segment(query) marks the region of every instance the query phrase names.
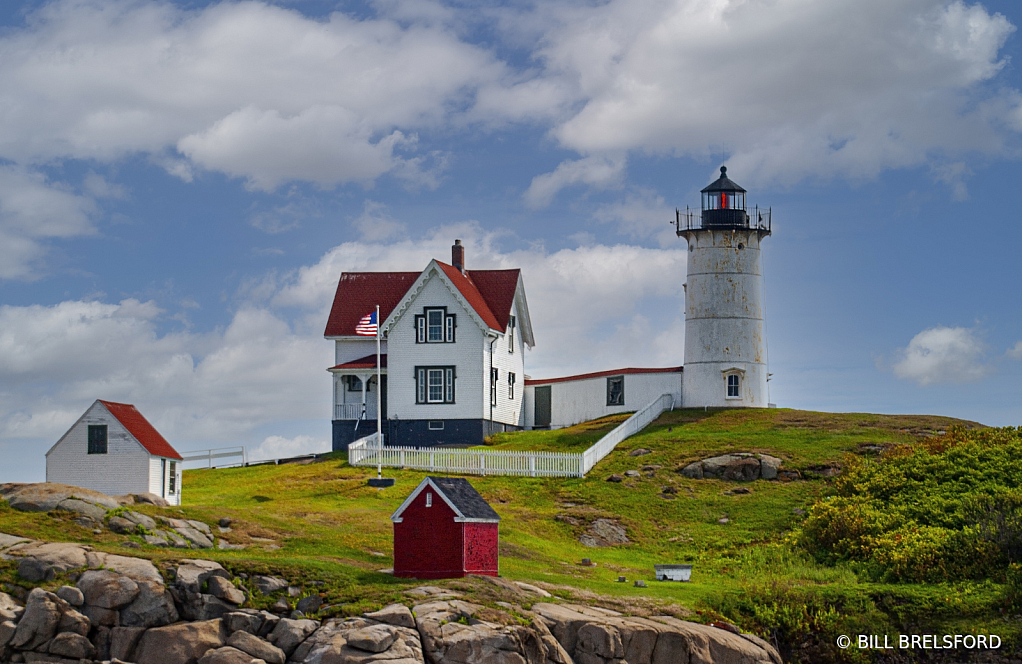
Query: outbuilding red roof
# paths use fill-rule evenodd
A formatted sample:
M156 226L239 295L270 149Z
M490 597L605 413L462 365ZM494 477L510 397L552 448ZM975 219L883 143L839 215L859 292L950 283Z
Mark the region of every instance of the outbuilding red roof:
M351 369L376 369L376 355L372 354L367 356L331 367L328 371ZM381 368L387 368L387 353L381 353L380 364Z
M683 372L683 366L678 367L658 368L627 368L576 375L547 379L526 379L525 385L541 385L564 382L597 378L609 376L628 374L669 373L679 373Z
M324 336L354 336L357 322L366 315L375 311L375 306L379 303L381 321L388 317L421 273L408 272L380 272L376 273L343 273L340 278ZM520 274L519 269L499 270L468 270L464 275L453 266L437 261L438 265L484 322L492 329L503 331L507 328Z
M387 318L419 276L419 272L367 272L363 273L342 273L338 285L324 336L355 336L355 326L366 315L375 312L375 307L379 304L381 322Z
M109 411L143 446L151 455L181 460L181 456L133 405L99 400Z

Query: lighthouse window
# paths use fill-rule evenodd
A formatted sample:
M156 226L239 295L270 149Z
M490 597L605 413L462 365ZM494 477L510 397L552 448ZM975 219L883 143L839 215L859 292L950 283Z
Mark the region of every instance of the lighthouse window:
M740 398L740 377L735 374L727 375L727 398Z

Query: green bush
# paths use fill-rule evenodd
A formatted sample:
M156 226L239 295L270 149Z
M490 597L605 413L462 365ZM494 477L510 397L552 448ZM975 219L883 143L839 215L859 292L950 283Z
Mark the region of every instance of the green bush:
M859 564L859 569L875 580L893 581L938 582L960 578L1002 580L1009 564L1022 562L1022 429L1014 427L969 431L959 427L917 445L896 447L878 461L848 458L846 472L833 483L836 494L815 502L793 539L826 565L848 560Z

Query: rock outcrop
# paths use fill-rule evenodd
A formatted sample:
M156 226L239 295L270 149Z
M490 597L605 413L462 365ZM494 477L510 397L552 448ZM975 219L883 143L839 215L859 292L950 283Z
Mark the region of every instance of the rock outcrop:
M53 592L36 587L24 597L24 605L0 592L0 662L215 664L637 664L666 664L681 661L704 664L782 664L775 650L760 639L669 617L635 618L598 608L544 603L517 609L530 625L504 611L462 600L459 593L428 585L407 592L420 602L411 608L397 603L358 617L320 621L243 607L248 598L230 572L214 561L185 558L166 574L174 579L170 584L149 560L104 553L80 544L34 542L0 534L0 556L28 561L78 580ZM489 580L522 599L550 596L538 586L501 579ZM263 577L250 580L258 588L288 596L302 593L284 579Z
M761 479L767 480L786 479L792 479L787 474L782 478L780 468L782 464L782 459L768 455L748 453L733 453L712 457L694 462L679 470L682 475L691 479L718 479L745 482Z

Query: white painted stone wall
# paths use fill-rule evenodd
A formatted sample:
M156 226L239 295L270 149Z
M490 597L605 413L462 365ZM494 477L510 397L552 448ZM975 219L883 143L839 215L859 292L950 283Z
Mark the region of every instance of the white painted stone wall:
M670 372L613 374L598 377L547 383L551 389L551 428L561 428L613 414L636 411L647 405L663 394L670 393L680 402L683 389L683 372ZM608 378L624 376L624 405L607 405L607 394ZM528 385L524 411L524 421L527 428L533 427L535 423L534 389L539 385Z
M46 480L90 489L110 495L151 492L151 455L103 405L97 401L46 454ZM107 454L88 454L88 425L107 425L108 437Z
M755 230L707 230L690 231L687 235L689 249L686 290L685 374L683 397L683 407L768 407L766 340L763 321L761 251L761 234ZM740 377L740 394L738 398L727 398L727 373L734 373Z

